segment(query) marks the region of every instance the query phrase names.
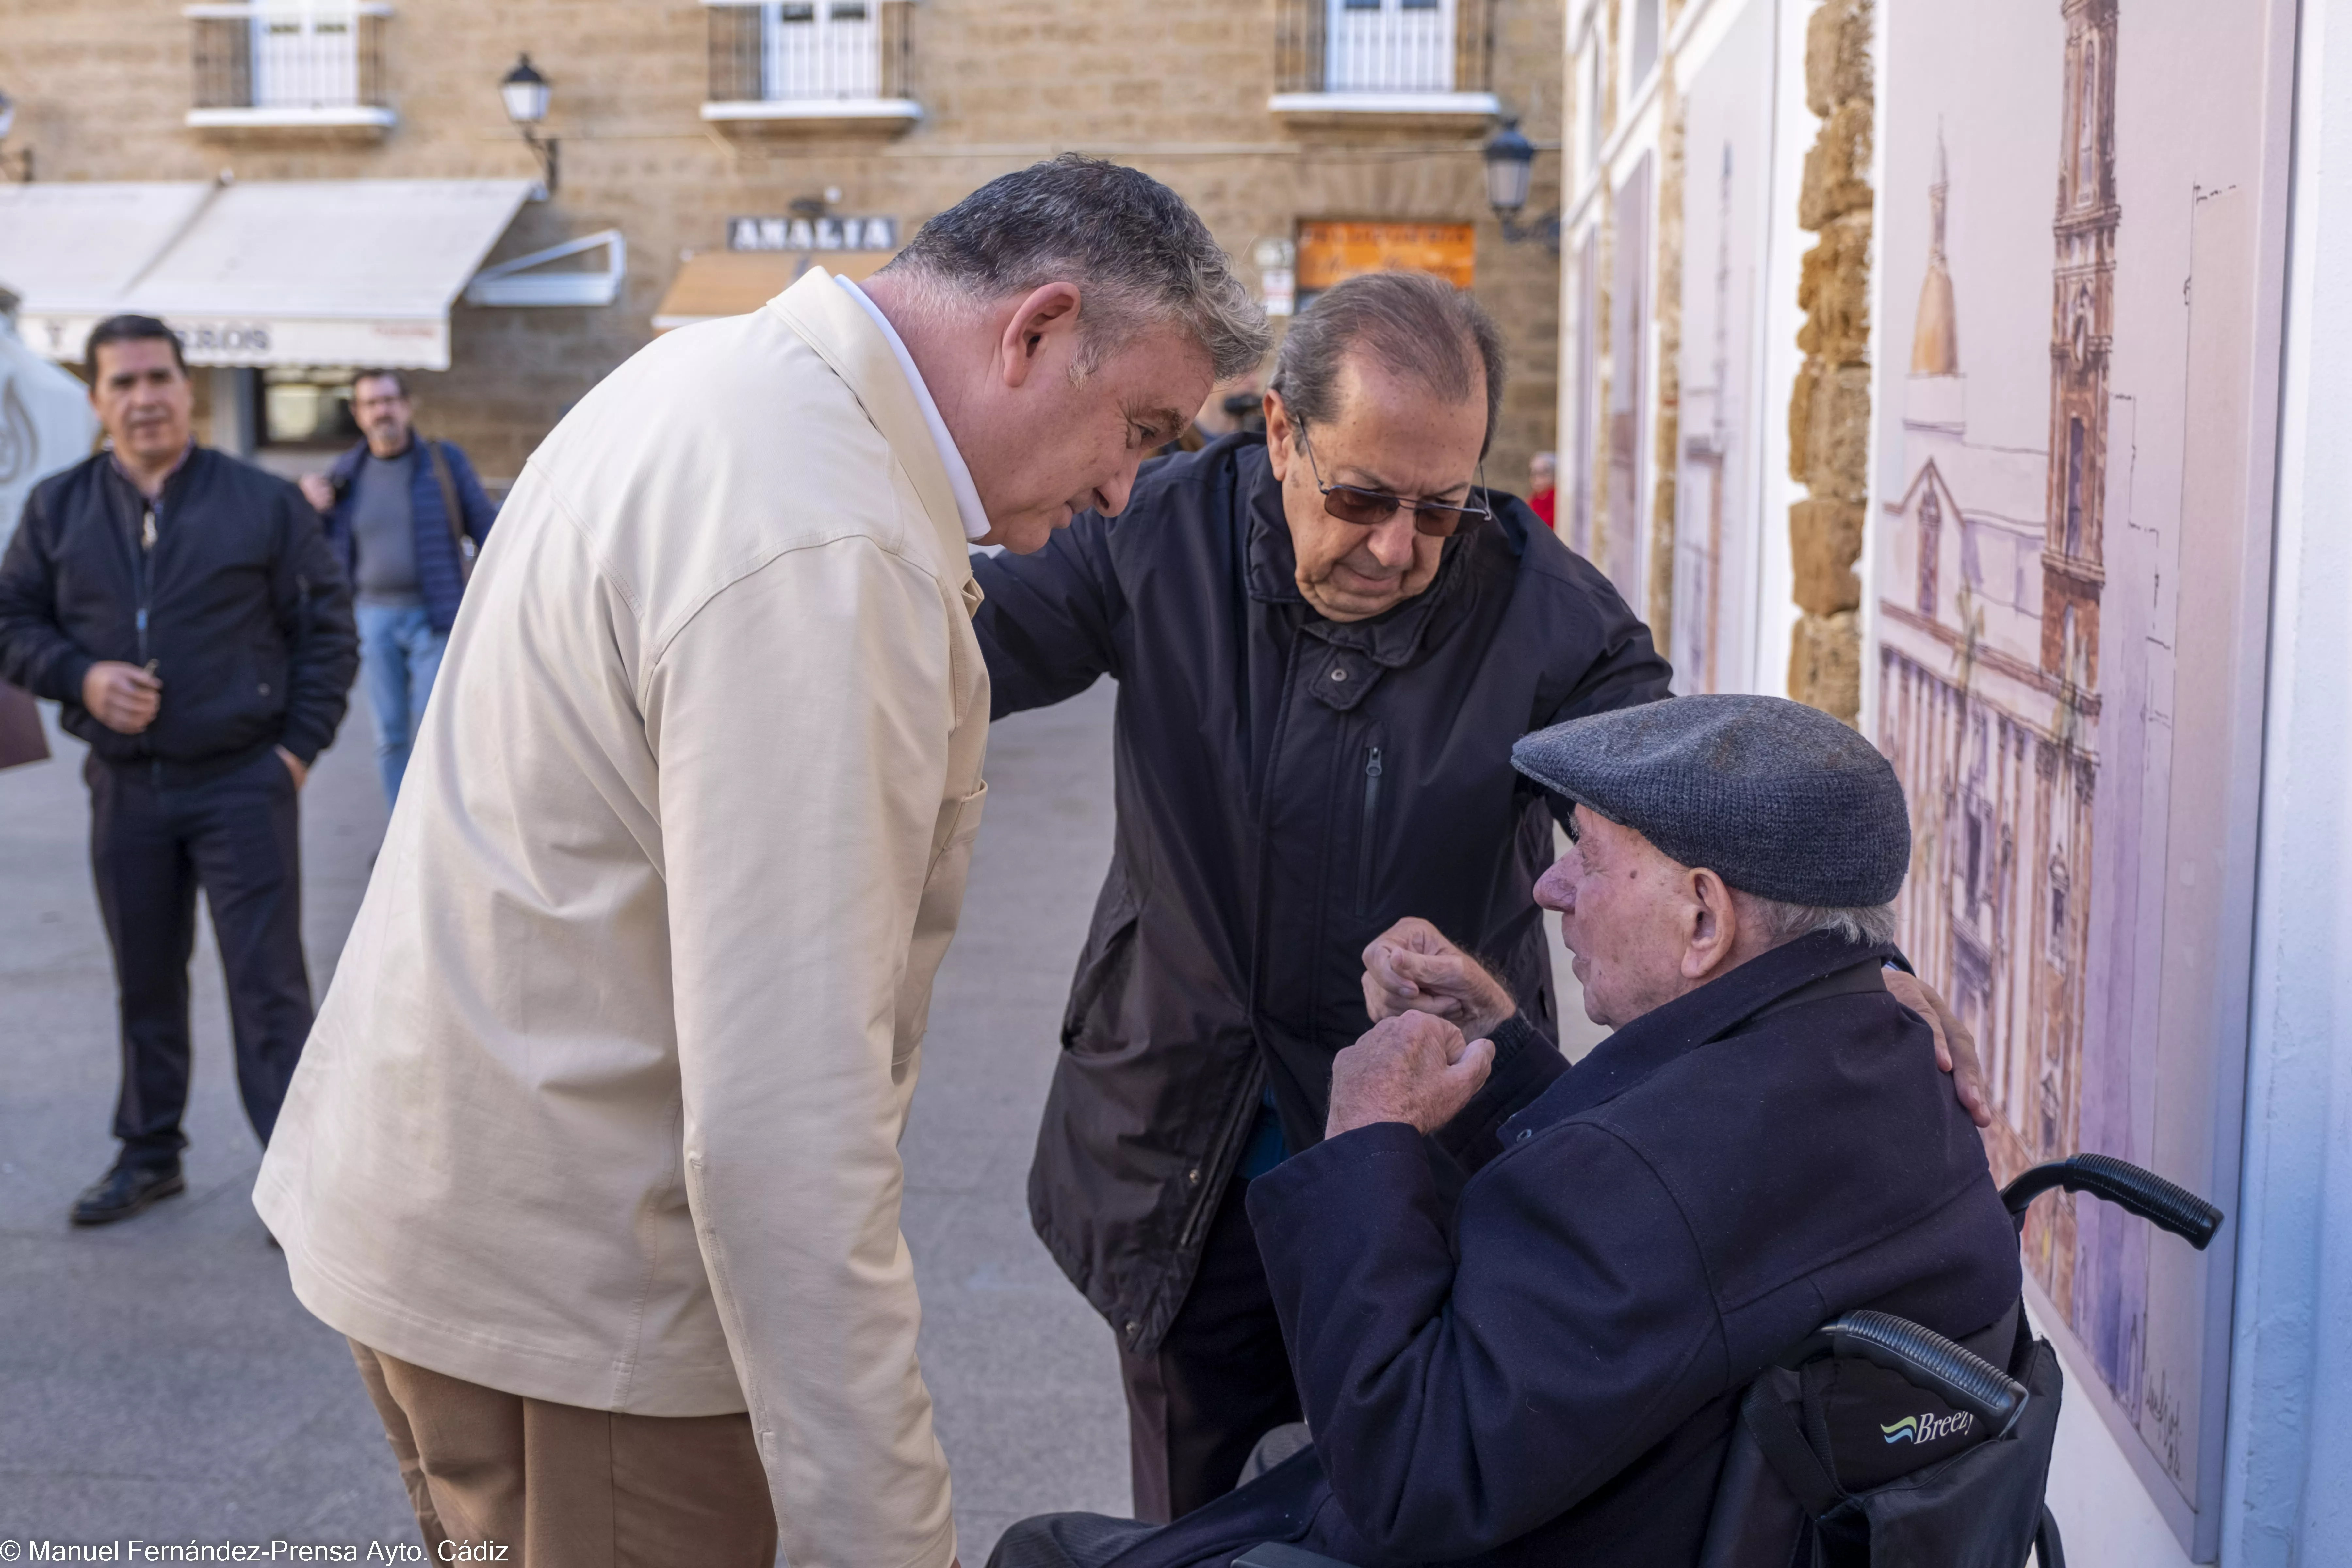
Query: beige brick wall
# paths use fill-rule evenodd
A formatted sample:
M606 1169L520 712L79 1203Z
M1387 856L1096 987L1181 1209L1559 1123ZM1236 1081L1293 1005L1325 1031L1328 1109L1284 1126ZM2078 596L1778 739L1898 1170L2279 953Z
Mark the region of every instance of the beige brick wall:
M1870 53L1873 0L1824 0L1808 21L1807 104L1823 123L1806 156L1799 205L1799 227L1821 237L1802 258L1798 303L1807 313L1797 343L1805 355L1790 405L1790 474L1809 493L1790 509L1795 601L1801 614L1793 632L1788 689L1790 696L1854 725L1859 721L1861 669L1860 581L1856 573L1866 511L1870 399L1868 271L1874 206L1868 182L1874 100Z
M500 107L495 84L524 49L555 84L548 132L562 140L562 185L553 202L527 207L494 254L510 256L604 227L620 227L630 244L630 278L610 309L455 309L452 371L417 376L422 421L468 447L487 476L509 477L567 406L651 335L649 319L687 249L719 247L729 214L780 212L793 197L840 187L842 211L897 214L906 231L989 177L1066 148L1104 153L1150 172L1191 200L1246 270L1251 244L1313 217L1475 222L1478 294L1504 324L1513 363L1490 476L1499 487L1523 489L1528 456L1552 441L1559 264L1541 245L1506 245L1486 205L1477 138L1387 129L1348 135L1287 132L1265 108L1276 83L1272 0L1202 0L1174 7L1137 0L921 0L913 12L912 86L926 118L896 140L728 135L700 121L708 50L704 6L674 0L398 0L384 34L385 80L400 125L381 142L190 132L191 29L176 0L0 0L0 84L21 100L16 142L36 148L43 180L189 179L233 168L238 178L523 177L537 171ZM1559 141L1562 16L1559 0L1497 0L1495 89L1539 144ZM1531 213L1558 205L1558 157L1539 158Z

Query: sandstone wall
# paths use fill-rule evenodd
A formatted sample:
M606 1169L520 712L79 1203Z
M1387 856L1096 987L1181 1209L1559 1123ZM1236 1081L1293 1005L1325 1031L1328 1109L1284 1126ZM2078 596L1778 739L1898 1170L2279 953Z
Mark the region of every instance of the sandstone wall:
M1790 395L1790 473L1809 492L1790 511L1799 623L1794 631L1788 687L1790 695L1853 724L1859 720L1861 663L1859 560L1866 507L1870 428L1868 273L1874 197L1868 183L1873 147L1872 0L1824 0L1809 23L1806 67L1807 104L1823 122L1805 162L1799 212L1800 226L1821 237L1803 258L1798 300L1807 317L1797 340L1806 357Z
M548 132L562 139L562 181L554 201L527 207L494 254L509 257L607 226L627 236L631 270L620 301L601 310L455 308L452 371L418 375L420 420L473 450L486 476L507 479L567 406L651 335L650 318L688 249L720 247L730 214L782 212L791 199L838 185L844 212L896 214L905 232L989 177L1067 148L1100 153L1144 168L1188 197L1252 278L1251 245L1312 217L1472 222L1477 226L1477 293L1504 324L1512 367L1489 479L1520 491L1531 453L1553 445L1559 300L1557 259L1538 244L1506 245L1485 202L1478 137L1390 125L1343 132L1287 131L1266 109L1276 85L1275 16L1265 0L1205 0L1176 8L1137 0L923 0L912 10L911 89L926 118L895 141L724 133L701 122L708 52L705 7L689 0L397 0L383 34L386 88L400 124L380 142L310 135L204 134L183 124L192 99L191 28L178 0L0 0L0 79L21 101L13 144L35 147L43 180L205 179L228 167L241 179L535 176L537 167L502 112L496 84L523 50L554 84ZM1556 0L1497 0L1494 89L1539 144L1559 140L1563 17ZM1539 157L1529 214L1558 205L1559 159Z
M1654 480L1649 531L1645 614L1655 647L1672 649L1678 488L1681 461L1679 416L1680 411L1685 167L1685 121L1676 79L1676 61L1670 52L1662 60L1655 281L1657 388L1653 453Z

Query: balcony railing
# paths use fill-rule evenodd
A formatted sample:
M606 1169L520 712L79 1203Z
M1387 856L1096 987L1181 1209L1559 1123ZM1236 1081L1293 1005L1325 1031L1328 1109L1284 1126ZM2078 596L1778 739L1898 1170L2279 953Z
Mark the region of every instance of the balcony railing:
M383 33L390 6L333 0L257 0L251 4L201 4L185 7L194 30L194 95L190 124L215 128L341 126L382 129L394 120L383 94Z
M1416 95L1454 98L1486 94L1491 89L1495 0L1276 0L1277 102L1314 95L1398 100L1402 109Z
M909 0L785 0L780 4L709 4L709 79L705 119L768 121L866 119L908 122L919 113L908 97Z

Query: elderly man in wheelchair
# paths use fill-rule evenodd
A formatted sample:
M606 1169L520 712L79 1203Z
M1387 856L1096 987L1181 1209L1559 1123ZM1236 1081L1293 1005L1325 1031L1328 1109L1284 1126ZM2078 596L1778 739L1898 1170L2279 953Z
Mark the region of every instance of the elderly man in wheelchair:
M2017 1235L1970 1119L1937 1068L1928 1026L1888 991L1893 910L1910 856L1906 805L1889 764L1853 731L1809 709L1770 698L1688 697L1560 724L1520 742L1515 764L1572 805L1570 849L1538 882L1538 901L1559 912L1591 1017L1616 1031L1570 1069L1472 958L1416 921L1398 925L1367 953L1372 1029L1336 1060L1326 1139L1254 1183L1248 1196L1313 1441L1226 1497L1164 1527L1071 1513L1023 1521L1000 1542L991 1568L1304 1568L1307 1563L1688 1564L1721 1568L1883 1563L2017 1565L2035 1532L2059 1384L2050 1349L2022 1330ZM1491 1078L1509 1115L1458 1115Z

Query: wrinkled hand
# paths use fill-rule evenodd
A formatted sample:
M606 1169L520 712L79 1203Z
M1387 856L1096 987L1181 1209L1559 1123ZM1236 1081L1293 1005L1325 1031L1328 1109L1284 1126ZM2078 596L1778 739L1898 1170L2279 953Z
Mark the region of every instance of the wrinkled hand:
M140 667L122 661L102 660L91 665L82 682L82 704L100 723L121 734L139 734L150 726L160 710L161 679Z
M1484 1036L1517 1011L1511 995L1472 958L1425 920L1409 917L1398 921L1364 949L1362 984L1368 1014L1376 1022L1415 1011L1452 1022L1471 1037Z
M277 754L288 768L298 791L307 783L308 768L296 755L282 745L275 748Z
M1993 1117L1972 1035L1934 990L1911 974L1890 969L1883 976L1889 992L1906 1007L1921 1016L1933 1034L1938 1068L1953 1076L1955 1092L1961 1105L1979 1128L1990 1128Z
M1454 1025L1423 1013L1409 1011L1382 1021L1335 1058L1326 1138L1380 1122L1402 1121L1427 1134L1449 1123L1484 1084L1494 1063L1494 1046L1486 1038L1466 1041Z
M323 514L332 509L336 501L332 483L325 474L310 473L300 476L297 481L302 494L313 508Z

